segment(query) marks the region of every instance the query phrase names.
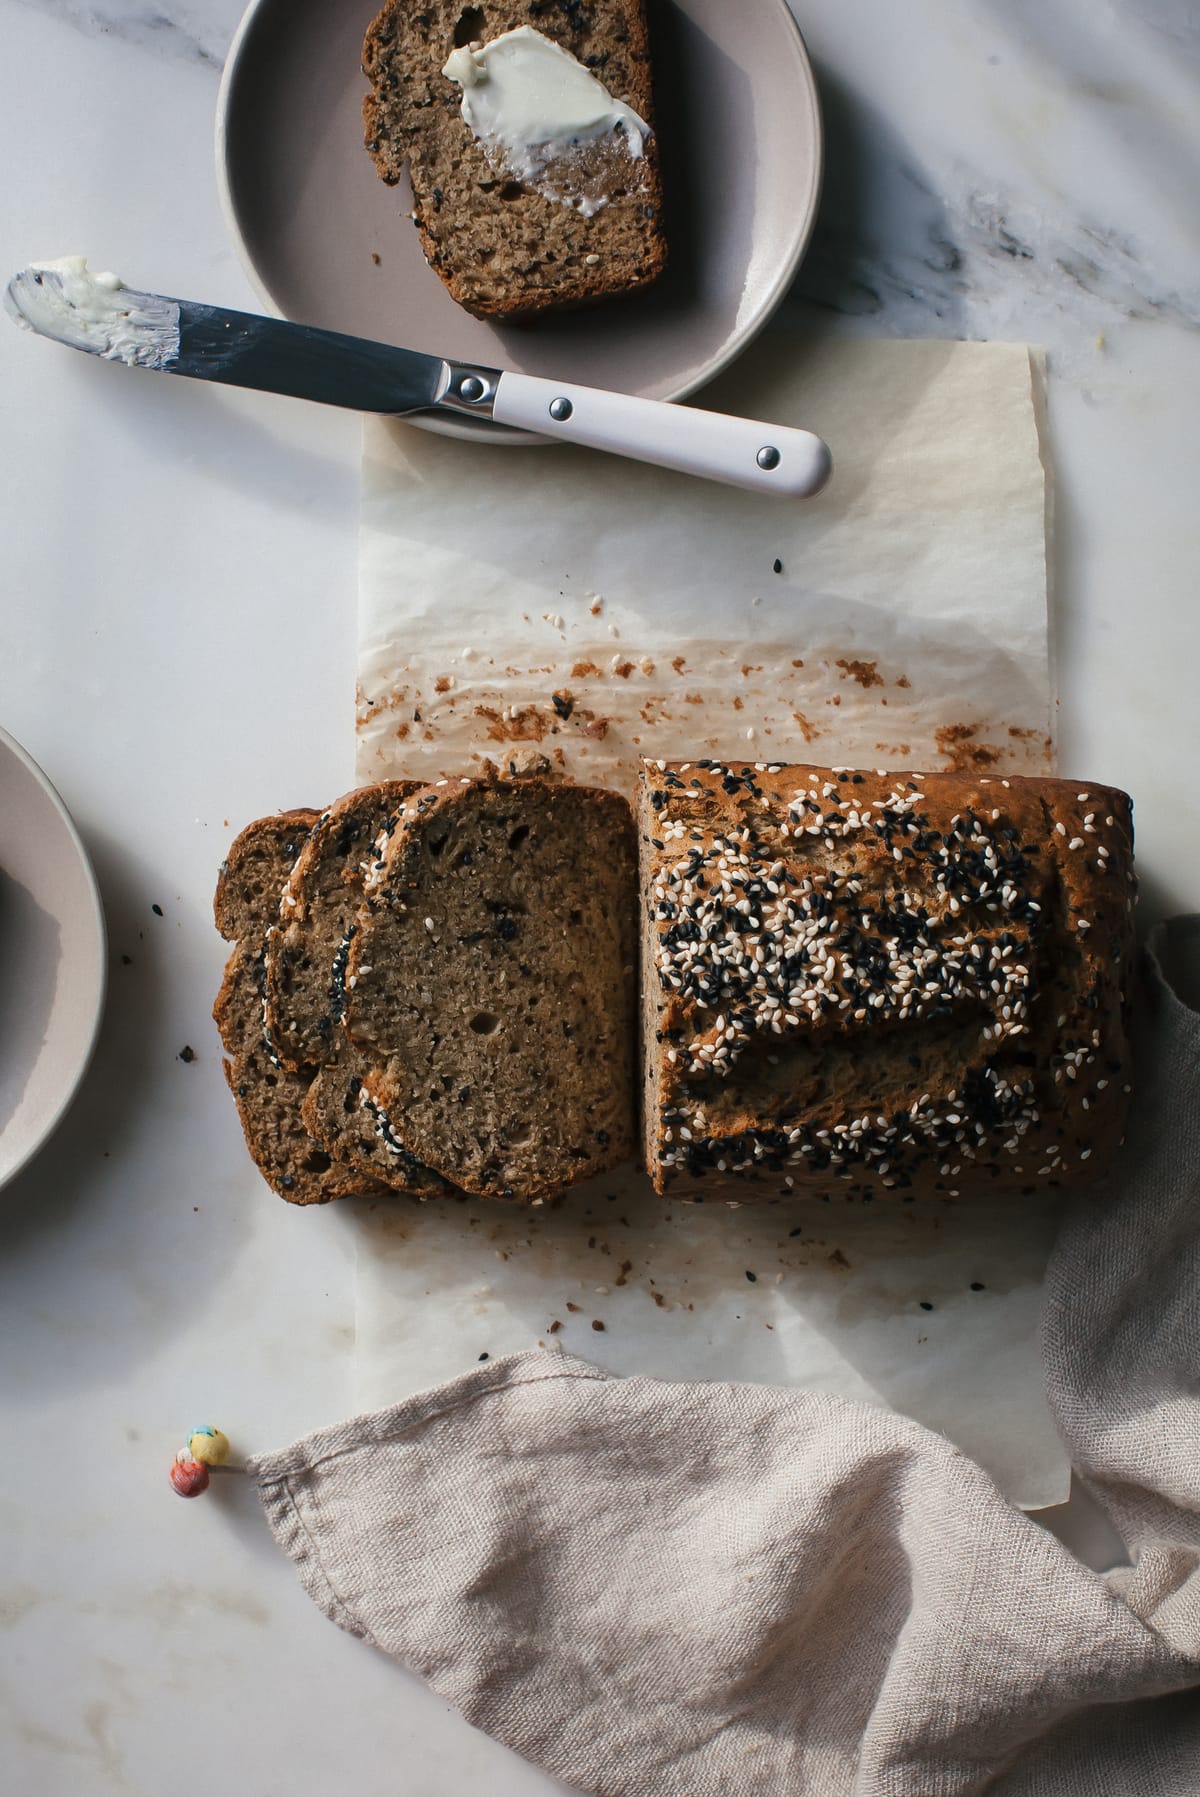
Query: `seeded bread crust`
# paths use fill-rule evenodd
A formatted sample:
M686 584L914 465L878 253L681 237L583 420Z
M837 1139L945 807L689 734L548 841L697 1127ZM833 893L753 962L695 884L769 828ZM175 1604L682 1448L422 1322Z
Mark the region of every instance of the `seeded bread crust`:
M366 146L382 179L394 185L409 165L416 223L426 257L458 303L479 317L513 318L563 306L578 305L642 287L657 278L667 262L657 150L652 134L637 161L614 141L595 176L610 197L591 218L498 172L460 114L461 89L441 71L455 45L490 40L515 27L530 25L588 66L611 92L653 126L650 60L643 0L491 0L465 9L458 0L389 0L365 34L362 70L373 86L363 105Z
M226 1055L222 1067L237 1107L249 1152L267 1183L288 1202L305 1205L329 1202L347 1196L381 1194L386 1187L333 1160L304 1128L300 1109L310 1083L307 1075L290 1072L279 1065L264 1025L263 950L265 932L277 913L280 893L318 812L295 810L253 822L236 838L221 869L214 901L214 915L220 933L235 943L213 1011Z
M700 763L646 763L638 796L643 924L643 1112L645 1161L656 1189L673 1197L767 1199L810 1193L913 1198L1080 1186L1103 1173L1123 1134L1131 1076L1129 1016L1134 976L1132 805L1125 793L1085 782Z
M350 949L346 1020L347 1034L373 1066L365 1087L403 1147L468 1193L539 1203L630 1158L633 1148L633 1041L636 969L635 836L628 804L615 793L534 779L443 782L411 799L367 880L367 903Z

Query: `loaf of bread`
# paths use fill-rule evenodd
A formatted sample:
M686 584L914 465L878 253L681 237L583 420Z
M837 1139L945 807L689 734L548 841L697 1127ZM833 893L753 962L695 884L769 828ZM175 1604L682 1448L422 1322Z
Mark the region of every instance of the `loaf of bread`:
M395 184L409 167L414 218L426 257L458 303L480 317L511 318L595 300L644 286L658 276L667 261L657 149L652 132L636 157L619 128L605 142L566 154L548 169L546 181L515 178L474 134L460 112L463 90L442 71L452 52L479 40L486 44L515 28L530 27L568 52L647 123L652 124L650 62L643 0L490 0L464 9L459 0L389 0L365 34L362 68L373 89L364 101L365 143L383 180Z
M367 878L367 901L349 950L345 1029L371 1070L361 1074L360 1096L381 1128L423 1164L469 1194L540 1202L631 1157L634 1148L633 1073L636 996L636 856L632 817L627 802L615 793L533 779L443 781L409 799Z
M234 946L213 1011L226 1055L222 1066L237 1107L249 1152L268 1184L289 1202L303 1205L326 1202L350 1195L377 1195L387 1188L336 1161L306 1130L300 1113L312 1075L283 1068L267 1031L264 1016L264 943L267 930L278 917L280 895L318 814L309 810L295 810L251 822L235 839L219 875L214 902L216 927Z
M868 772L803 766L726 765L707 761L645 764L638 799L643 919L644 1141L646 1164L658 1192L695 1198L774 1199L797 1193L952 1197L1081 1185L1104 1171L1122 1136L1131 1075L1129 1016L1134 963L1131 801L1123 793L1083 781Z

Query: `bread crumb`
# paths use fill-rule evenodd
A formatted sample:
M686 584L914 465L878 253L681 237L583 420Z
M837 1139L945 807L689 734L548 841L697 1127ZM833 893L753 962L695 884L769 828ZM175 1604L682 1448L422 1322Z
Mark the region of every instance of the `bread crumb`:
M593 616L599 616L603 609L604 605L604 600L602 596L598 594L590 594L588 598L589 613Z

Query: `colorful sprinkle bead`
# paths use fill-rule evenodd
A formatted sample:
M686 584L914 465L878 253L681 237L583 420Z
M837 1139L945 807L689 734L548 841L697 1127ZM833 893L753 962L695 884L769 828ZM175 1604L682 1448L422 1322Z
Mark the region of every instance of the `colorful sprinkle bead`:
M171 1466L169 1477L174 1490L183 1497L189 1498L199 1495L208 1487L210 1477L208 1467L201 1462L194 1459L184 1450Z
M194 1459L210 1467L223 1465L228 1459L231 1451L229 1440L223 1432L207 1424L189 1433L187 1445L189 1452Z

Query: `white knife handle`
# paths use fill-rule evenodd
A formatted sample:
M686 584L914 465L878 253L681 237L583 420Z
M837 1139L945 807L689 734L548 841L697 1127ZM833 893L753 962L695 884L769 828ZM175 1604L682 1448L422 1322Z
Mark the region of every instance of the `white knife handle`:
M494 420L554 439L594 448L762 493L804 497L817 493L831 476L832 460L826 443L807 431L505 371L497 383L492 413Z

